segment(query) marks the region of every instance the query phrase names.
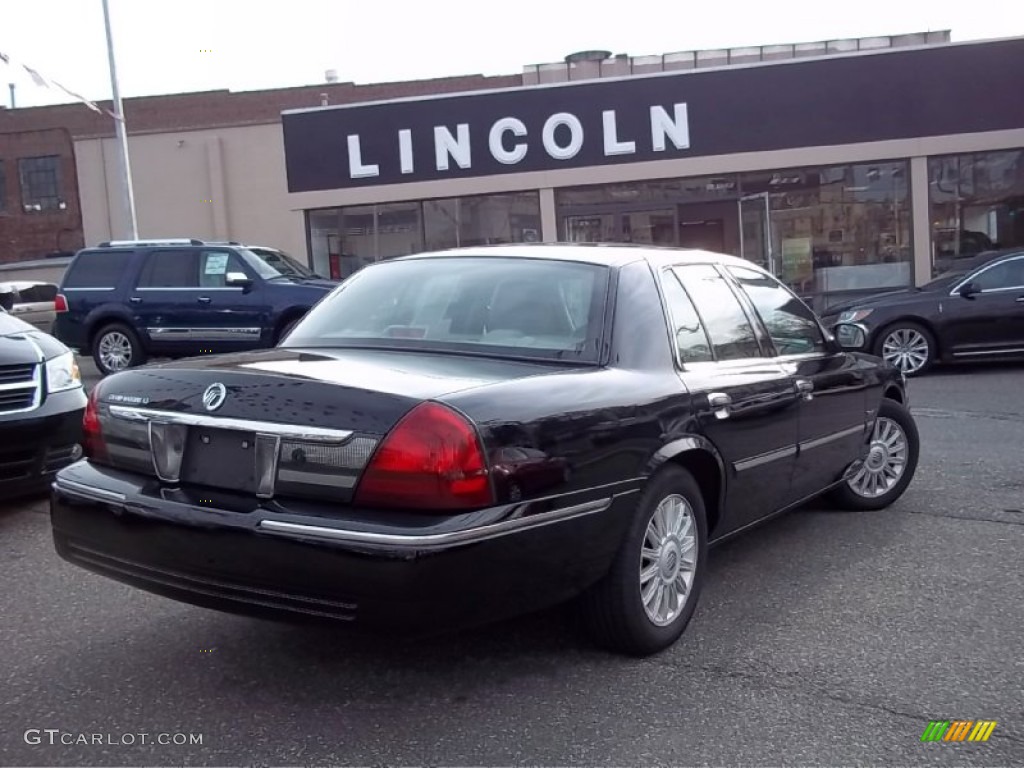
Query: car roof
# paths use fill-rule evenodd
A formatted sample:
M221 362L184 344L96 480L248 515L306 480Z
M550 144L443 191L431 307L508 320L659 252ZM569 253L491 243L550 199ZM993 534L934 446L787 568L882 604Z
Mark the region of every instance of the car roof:
M612 267L621 267L634 262L644 260L657 265L685 262L709 262L741 266L757 266L748 260L706 250L643 245L612 243L520 243L512 244L472 246L413 254L388 260L397 261L439 258L490 257L512 257L568 261Z

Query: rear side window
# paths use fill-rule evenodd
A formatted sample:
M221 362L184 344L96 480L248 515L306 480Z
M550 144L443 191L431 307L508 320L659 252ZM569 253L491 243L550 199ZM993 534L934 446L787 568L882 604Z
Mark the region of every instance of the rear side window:
M700 315L711 341L715 357L718 361L759 357L762 353L752 325L741 303L724 277L712 265L685 265L674 269Z
M709 339L698 314L693 304L675 275L670 270L662 274L662 284L670 319L670 327L680 363L706 362L714 360Z
M40 284L36 285L31 285L20 289L20 302L27 303L45 303L55 301L57 290L56 286L51 284Z
M728 270L739 283L746 294L751 300L779 354L784 355L819 353L826 351L824 337L812 312L802 301L775 279L751 269L743 267L729 266Z
M88 251L80 253L68 270L63 281L63 288L114 288L118 286L122 276L134 254L129 251L115 251Z
M188 251L164 250L152 252L148 255L141 271L138 284L140 288L190 288L199 287L196 278L196 253Z

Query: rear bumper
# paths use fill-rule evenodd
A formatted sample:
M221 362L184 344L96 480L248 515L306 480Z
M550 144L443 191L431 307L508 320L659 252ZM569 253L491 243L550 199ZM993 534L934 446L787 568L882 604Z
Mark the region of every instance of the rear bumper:
M386 519L340 520L286 508L279 503L252 506L248 511L213 507L184 492L161 490L130 475L79 463L60 473L50 498L55 548L61 557L91 571L173 599L220 610L274 618L341 621L355 628L413 631L437 631L483 623L556 604L582 591L607 571L637 499L632 492L598 497L526 518L510 519L507 508L448 518L388 515Z
M83 390L78 389L49 396L40 408L34 411L6 416L0 415L0 494L7 496L41 493L47 490L58 471L78 458L82 432L82 421L86 400Z

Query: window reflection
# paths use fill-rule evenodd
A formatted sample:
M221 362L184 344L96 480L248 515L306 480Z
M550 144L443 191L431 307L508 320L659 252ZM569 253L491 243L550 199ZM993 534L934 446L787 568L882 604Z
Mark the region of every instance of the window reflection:
M930 212L932 229L932 270L934 275L957 268L960 259L967 259L984 251L1003 248L1024 247L1024 149L999 152L980 153L930 158L928 163Z
M679 267L674 270L697 309L712 343L716 360L727 360L760 357L761 351L752 326L741 304L727 282L712 266L705 264Z

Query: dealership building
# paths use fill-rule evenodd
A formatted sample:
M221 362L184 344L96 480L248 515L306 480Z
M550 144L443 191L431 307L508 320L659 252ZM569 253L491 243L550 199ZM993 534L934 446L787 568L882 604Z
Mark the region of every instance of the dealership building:
M270 123L215 125L131 135L132 169L161 193L140 200L143 235L272 241L306 257L318 272L342 277L371 262L430 249L512 242L617 242L703 248L740 255L770 269L819 308L860 292L922 284L963 256L994 247L1024 246L1024 38L951 43L948 32L634 57L599 51L579 53L558 64L530 66L517 76L421 82L406 88L350 85L341 99L325 84L317 104L291 94ZM97 197L80 205L96 214L82 236L88 241L107 238L117 219L108 162L89 165L113 138L96 136L76 162L79 189ZM175 203L176 186L189 171L203 196L206 217L193 221ZM207 148L204 162L188 168L180 162L194 134Z

